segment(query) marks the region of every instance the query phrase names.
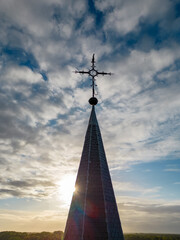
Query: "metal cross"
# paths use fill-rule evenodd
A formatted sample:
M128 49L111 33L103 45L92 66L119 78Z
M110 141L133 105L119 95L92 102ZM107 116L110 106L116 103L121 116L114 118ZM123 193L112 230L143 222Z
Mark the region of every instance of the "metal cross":
M112 75L112 74L110 71L109 73L105 72L100 72L94 68L96 67L95 64L95 54L93 54L91 64L92 62L91 69L88 71L83 71L85 70L79 71L75 71L75 73L86 74L88 74L92 79L91 78L92 82L92 86L91 84L92 88L92 97L94 97L95 92L94 87L95 89L95 77L99 75Z

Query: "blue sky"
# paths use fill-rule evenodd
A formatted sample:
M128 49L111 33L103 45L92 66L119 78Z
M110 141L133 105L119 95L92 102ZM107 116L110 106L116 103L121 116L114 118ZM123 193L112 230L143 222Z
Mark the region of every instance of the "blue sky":
M94 1L72 0L41 0L37 1L19 0L0 0L0 168L0 230L33 231L45 231L64 230L71 196L66 191L75 180L90 112L88 100L91 96L90 78L73 73L77 69L89 70L92 54L96 53L97 67L99 71L110 71L115 74L111 76L98 77L96 90L99 103L96 108L97 116L100 126L114 187L121 220L124 232L155 232L180 233L180 148L180 78L180 2L176 0L98 0Z

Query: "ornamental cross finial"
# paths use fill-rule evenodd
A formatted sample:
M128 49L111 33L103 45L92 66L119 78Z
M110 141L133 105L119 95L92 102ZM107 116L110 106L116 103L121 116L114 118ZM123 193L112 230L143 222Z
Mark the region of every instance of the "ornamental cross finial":
M94 68L96 68L95 63L95 54L93 54L91 64L92 62L91 69L88 71L83 71L85 70L79 71L75 71L75 73L86 74L87 74L91 77L92 83L92 98L90 99L96 99L96 100L97 101L97 99L94 97L95 93L95 79L96 81L95 77L97 77L99 75L112 75L112 74L110 71L109 73L102 71L104 72L99 72L99 71ZM89 101L91 105L95 105L97 104L97 102L96 103L96 104L93 104Z

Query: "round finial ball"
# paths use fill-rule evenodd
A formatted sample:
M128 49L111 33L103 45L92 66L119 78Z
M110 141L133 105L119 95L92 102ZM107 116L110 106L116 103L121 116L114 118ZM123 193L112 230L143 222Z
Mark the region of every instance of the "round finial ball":
M91 97L89 100L90 105L96 105L98 103L98 99L94 97Z

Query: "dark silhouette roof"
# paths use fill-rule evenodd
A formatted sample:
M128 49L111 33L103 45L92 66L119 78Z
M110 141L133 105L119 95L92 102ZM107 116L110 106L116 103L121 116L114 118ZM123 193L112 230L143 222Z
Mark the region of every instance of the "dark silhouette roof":
M65 230L64 240L122 240L124 239L115 198L112 184L107 162L100 131L95 111L95 107L93 105L87 130L81 159L76 181L76 190L73 195Z

